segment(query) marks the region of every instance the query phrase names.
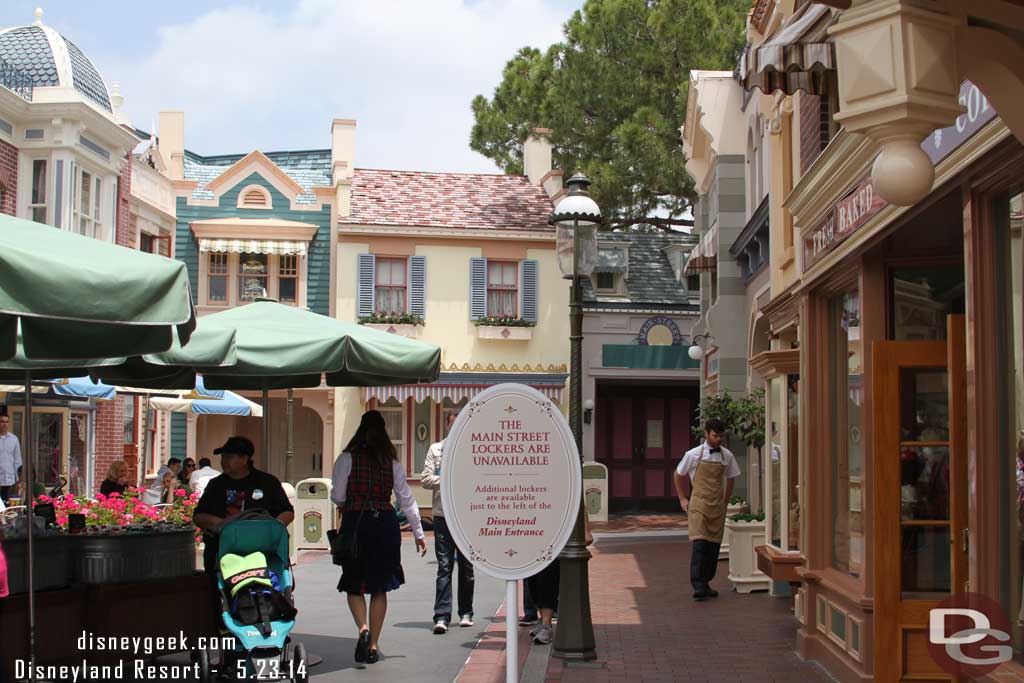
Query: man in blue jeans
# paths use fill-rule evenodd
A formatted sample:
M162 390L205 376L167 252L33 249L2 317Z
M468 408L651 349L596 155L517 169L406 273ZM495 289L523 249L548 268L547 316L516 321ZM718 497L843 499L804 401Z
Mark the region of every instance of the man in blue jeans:
M446 634L452 615L452 576L456 560L458 564L458 587L457 592L459 623L460 627L469 627L473 625L474 570L471 562L459 553L444 518L440 493L441 483L440 473L445 440L431 445L426 456L420 484L426 489L433 491L433 514L434 544L438 567L435 596L433 633ZM446 436L458 413L447 414L445 429Z

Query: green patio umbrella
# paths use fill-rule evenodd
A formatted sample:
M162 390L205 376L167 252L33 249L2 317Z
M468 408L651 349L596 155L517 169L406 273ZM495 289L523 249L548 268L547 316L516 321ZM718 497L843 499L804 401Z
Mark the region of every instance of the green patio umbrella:
M19 321L26 357L36 359L83 359L135 355L168 350L176 336L184 345L195 326L195 314L189 294L188 272L183 262L130 249L0 214L0 359L11 359L16 353Z
M267 299L259 299L250 304L201 317L193 338L197 339L218 331L232 331L235 335L236 363L225 367L200 367L206 387L212 389L257 390L262 392L264 411L263 424L264 454L269 456L268 392L273 389L312 388L325 383L329 386L371 386L435 381L440 372L440 351L439 347L329 317ZM97 368L93 374L108 383L147 386L162 379L150 377L137 377L131 380L118 375L119 368ZM193 386L186 380L181 388Z
M29 509L34 488L31 378L81 374L84 368L111 362L123 362L125 357L168 350L175 341L186 345L196 322L184 263L115 245L0 214L0 359L5 360L3 371L13 371L25 383L25 463L23 467ZM30 513L27 528L29 681L35 680L34 527Z

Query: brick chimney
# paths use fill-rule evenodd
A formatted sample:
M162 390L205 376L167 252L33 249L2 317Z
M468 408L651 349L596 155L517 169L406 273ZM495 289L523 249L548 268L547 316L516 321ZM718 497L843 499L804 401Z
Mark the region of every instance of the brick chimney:
M551 130L544 128L535 128L523 144L523 158L524 172L531 184L542 186L550 197L555 197L563 191L562 182L562 170L552 170L552 147L549 137Z
M184 180L184 111L161 111L158 117L158 147L164 160L168 166L168 173L171 180Z

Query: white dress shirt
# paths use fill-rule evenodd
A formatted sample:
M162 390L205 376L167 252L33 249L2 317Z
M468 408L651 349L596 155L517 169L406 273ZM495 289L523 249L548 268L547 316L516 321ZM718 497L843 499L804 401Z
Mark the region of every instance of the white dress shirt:
M14 484L18 481L18 470L22 465L22 456L18 437L9 432L0 438L0 486L10 486Z
M392 464L393 478L393 490L396 498L402 510L411 526L416 539L424 538L419 512L418 505L408 484L404 466L396 459ZM336 460L333 471L331 499L339 507L344 505L347 495L347 484L352 465L352 457L350 453L344 451Z
M191 473L189 480L189 487L201 497L209 481L222 473L211 466L205 466Z
M725 465L725 479L730 479L740 476L741 471L731 451L722 445L720 451L712 452L705 442L685 453L677 468L676 472L681 476L693 476L700 460L713 463L721 463Z

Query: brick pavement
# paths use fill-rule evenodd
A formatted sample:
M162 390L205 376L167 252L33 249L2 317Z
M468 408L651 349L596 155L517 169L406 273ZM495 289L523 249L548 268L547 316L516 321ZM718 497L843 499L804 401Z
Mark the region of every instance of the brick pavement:
M718 599L697 603L692 600L688 577L690 543L679 539L605 540L592 547L593 558L590 563L591 606L598 652L598 662L567 666L562 660L550 658L546 677L549 683L660 682L664 681L789 683L830 680L816 665L801 661L794 652L796 624L789 599L772 598L765 593L743 595L732 591L727 580L727 562L721 562L714 586L721 592ZM481 641L489 644L486 658L477 659L474 651L458 681L465 683L499 683L504 680L504 652L497 631Z
M679 531L687 529L687 518L681 512L668 514L616 515L611 515L607 522L592 522L591 527L593 532L612 533L643 531Z

